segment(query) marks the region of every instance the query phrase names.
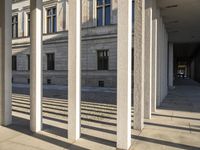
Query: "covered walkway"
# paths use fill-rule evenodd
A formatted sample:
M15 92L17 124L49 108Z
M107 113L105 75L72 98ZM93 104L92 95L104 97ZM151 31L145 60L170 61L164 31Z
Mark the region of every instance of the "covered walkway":
M44 130L36 134L32 133L29 129L29 112L30 108L29 103L29 98L27 95L17 94L13 94L12 98L13 112L13 125L6 127L0 127L0 135L5 135L0 137L0 150L20 150L25 149L36 150L47 150L52 149L56 150L65 149L93 149L97 150L116 149L116 105L88 102L83 101L81 105L81 138L75 143L66 138L67 134L67 115L68 117L67 108L68 103L65 99L47 98L43 98L43 114ZM200 84L199 84L191 80L176 80L177 85L175 89L171 90L161 105L161 106L156 112L152 114L152 120L145 119L145 128L141 132L132 129L132 150L143 149L153 150L158 149L192 149L190 150L200 149L200 142L199 144L200 135ZM134 116L132 107L132 116Z
M200 149L200 145L199 141L200 137L200 84L192 80L188 79L180 79L175 81L175 89L169 91L168 95L163 102L157 112L152 114L152 120L145 120L145 127L141 133L139 137L133 137L139 140L134 141L135 145L134 144L134 149L146 149L150 150L161 149L180 149L195 150Z
M68 57L67 63L68 77L68 101L61 99L43 98L43 88L42 81L43 67L42 69L43 56L42 52L43 46L43 32L42 23L43 5L42 0L30 0L30 92L30 96L15 94L12 97L12 80L11 63L12 50L11 30L12 0L1 0L0 3L0 114L0 136L0 149L21 149L54 149L98 149L102 150L109 149L127 149L134 145L134 149L190 149L194 150L200 148L199 135L200 119L199 113L200 85L195 85L186 86L180 85L168 93L168 88L173 89L174 85L173 81L177 75L183 78L191 77L197 81L200 81L198 66L200 55L193 61L190 58L186 63L173 54L177 43L199 43L199 8L200 4L198 0L134 0L134 25L132 22L132 0L118 0L117 6L119 7L114 6L114 11L117 7L117 53L116 57L117 83L116 99L117 105L107 104L100 104L92 102L81 102L81 36L81 12L82 4L80 0L69 0ZM134 102L134 110L131 106L132 99ZM196 52L189 56L197 55ZM189 77L187 72L191 72ZM132 95L132 86L133 88L133 98Z

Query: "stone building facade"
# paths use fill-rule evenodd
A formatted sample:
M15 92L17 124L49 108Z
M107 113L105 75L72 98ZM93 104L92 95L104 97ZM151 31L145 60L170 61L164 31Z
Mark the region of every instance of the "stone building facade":
M82 39L81 48L82 86L95 87L116 87L117 49L117 0L82 0L82 32L81 30ZM68 11L69 7L68 0L43 0L43 51L42 49L43 57L43 84L67 85L67 65L68 61L67 57L68 53L68 19L69 15ZM27 0L14 0L12 7L12 16L13 14L12 22L13 38L12 43L13 65L13 74L12 79L13 83L19 83L28 84L30 81L29 73L30 67L30 40L29 36L30 12L30 2Z

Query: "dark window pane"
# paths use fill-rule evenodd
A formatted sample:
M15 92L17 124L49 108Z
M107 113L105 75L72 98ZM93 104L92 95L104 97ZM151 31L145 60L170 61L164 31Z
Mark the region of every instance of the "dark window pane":
M27 21L27 26L28 36L30 36L30 14L27 14L27 19L28 23Z
M97 0L97 6L102 5L103 5L103 0Z
M110 0L105 0L105 4L110 4Z
M55 16L56 12L56 8L53 8L53 13Z
M28 36L30 36L30 20L28 23Z
M30 55L27 55L28 65L28 70L30 70Z
M18 24L17 19L18 21L18 16L13 16L12 19L12 38L17 38L18 36Z
M56 32L57 28L56 30L56 16L54 16L53 19L53 32Z
M54 53L50 53L48 54L47 55L47 70L54 70Z
M51 15L51 9L48 9L47 11L47 15Z
M110 23L110 14L111 16L110 11L110 6L106 6L105 9L105 25L109 25Z
M12 70L16 71L17 69L17 57L16 56L12 56Z
M98 67L97 65L98 70L108 70L108 65L109 61L108 52L107 50L100 50L102 51L97 51L97 63Z
M51 18L49 16L47 19L47 33L51 33Z
M30 12L28 15L28 20L30 20Z
M97 9L97 26L102 26L103 24L103 8L101 7Z
M12 37L14 37L14 25L12 23Z
M47 33L52 33L57 31L57 28L56 30L57 26L57 22L56 24L57 20L56 22L57 18L56 13L56 8L55 7L53 8L49 8L47 11L47 15L48 13L47 18Z
M16 25L15 29L16 33L15 37L17 38L18 36L18 23L16 23Z

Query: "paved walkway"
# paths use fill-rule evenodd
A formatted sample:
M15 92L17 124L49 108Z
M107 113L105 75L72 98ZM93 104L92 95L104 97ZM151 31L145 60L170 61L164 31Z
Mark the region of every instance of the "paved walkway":
M116 104L116 88L95 87L94 87L82 87L81 90L81 98L83 101L94 102L112 104ZM43 93L44 97L56 98L61 99L67 99L68 95L67 86L57 85L44 85L43 88ZM24 94L29 95L30 91L29 90L29 85L25 84L13 84L13 88L12 89L13 93Z
M29 96L22 94L13 94L13 125L6 127L0 127L0 150L61 150L65 149L80 150L90 149L95 150L111 150L116 148L116 104L106 104L87 101L82 101L81 108L81 139L76 142L67 139L67 101L63 99L53 98L43 98L43 131L38 134L34 134L29 131ZM181 85L177 86L174 90L170 91L161 107L153 115L151 120L145 120L145 127L141 132L132 130L132 150L170 150L183 149L200 150L200 88L199 84L185 86Z
M191 80L179 80L175 81L176 85L174 90L171 90L159 109L153 115L151 120L145 120L145 127L139 136L133 136L133 139L138 139L133 142L132 148L135 150L175 150L179 149L190 150L200 150L200 84Z

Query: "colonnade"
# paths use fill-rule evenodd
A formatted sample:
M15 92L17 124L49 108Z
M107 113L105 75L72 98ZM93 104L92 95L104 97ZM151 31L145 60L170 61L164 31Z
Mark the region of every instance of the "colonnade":
M144 126L144 118L149 119L151 118L151 113L156 111L156 108L167 94L168 88L168 36L159 9L156 5L156 0L135 0L134 41L134 110L133 127L137 130L142 130ZM131 145L131 78L132 68L131 64L132 56L132 1L118 0L118 23L117 32L118 36L117 43L117 148L122 149L128 149ZM80 138L81 133L80 128L80 113L81 91L81 4L81 0L69 0L69 27L68 60L68 138L75 141ZM42 45L42 0L30 0L31 7L31 78L30 95L31 105L30 109L31 113L30 118L30 129L34 132L38 132L42 130ZM12 14L11 7L11 0L0 0L0 7L0 73L0 125L8 125L12 123L11 108L11 56L12 52L11 47L11 19Z

